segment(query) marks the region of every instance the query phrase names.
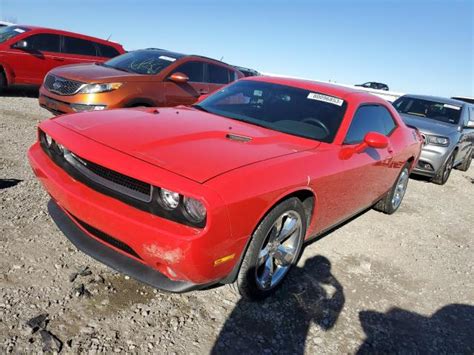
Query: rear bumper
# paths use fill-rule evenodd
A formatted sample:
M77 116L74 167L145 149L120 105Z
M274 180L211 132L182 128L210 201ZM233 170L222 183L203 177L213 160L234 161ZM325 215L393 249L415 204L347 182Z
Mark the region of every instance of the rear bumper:
M87 232L78 225L69 214L59 207L57 203L50 199L48 206L48 211L54 221L67 238L79 249L88 255L99 261L120 272L130 276L140 281L158 289L171 292L185 292L206 286L183 281L175 281L171 280L156 270L127 256L112 249L90 237Z

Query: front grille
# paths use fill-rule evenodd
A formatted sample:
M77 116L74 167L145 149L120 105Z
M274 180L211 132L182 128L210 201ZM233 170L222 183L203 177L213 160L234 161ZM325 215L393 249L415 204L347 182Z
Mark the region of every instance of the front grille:
M72 215L71 215L76 222L89 233L95 237L116 248L122 251L139 259L141 258L130 246L123 242L91 226L83 221Z
M51 92L55 93L59 95L73 95L77 93L80 89L85 84L77 81L66 79L52 74L48 74L44 82L45 88Z
M151 201L152 191L152 186L149 184L107 168L82 158L71 152L67 151L64 158L74 167L90 179L106 187L142 201L147 202Z

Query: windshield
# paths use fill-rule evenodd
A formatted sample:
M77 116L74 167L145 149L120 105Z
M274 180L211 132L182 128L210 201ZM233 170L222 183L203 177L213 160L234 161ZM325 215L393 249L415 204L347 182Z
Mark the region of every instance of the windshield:
M461 113L461 106L428 100L409 97L402 97L397 100L393 104L397 111L401 113L422 117L452 124L458 124Z
M120 70L140 74L153 75L158 73L171 64L178 58L171 55L173 54L164 51L150 50L138 50L121 55L110 60L104 63L105 66L114 68Z
M0 27L0 43L2 43L12 38L25 32L29 31L29 29L17 26L8 26L6 27Z
M347 104L341 99L323 94L293 87L265 82L246 80L241 80L222 89L198 104L196 108L237 120L265 127L274 130L298 136L331 143L341 123Z

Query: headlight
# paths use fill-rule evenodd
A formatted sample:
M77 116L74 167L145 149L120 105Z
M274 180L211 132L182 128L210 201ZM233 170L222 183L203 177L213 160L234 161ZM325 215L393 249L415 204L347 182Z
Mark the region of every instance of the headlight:
M198 223L203 221L206 217L206 209L204 205L198 200L193 198L185 197L184 198L184 204L185 210L187 213L187 217L193 222L194 222Z
M172 210L177 208L179 204L180 200L180 194L169 190L161 188L159 195L159 202L165 209Z
M449 146L450 140L449 142L449 138L440 136L426 135L425 134L426 139L426 143L429 144L437 145L442 146Z
M121 87L123 83L106 83L102 84L88 84L83 87L79 90L79 93L91 94L107 92L115 90Z

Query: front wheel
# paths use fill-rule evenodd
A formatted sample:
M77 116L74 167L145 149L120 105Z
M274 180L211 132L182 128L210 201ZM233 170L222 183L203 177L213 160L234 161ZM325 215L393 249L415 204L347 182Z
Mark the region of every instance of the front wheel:
M260 300L269 296L281 285L291 268L297 261L300 255L306 231L306 218L303 205L298 198L291 198L282 202L272 209L260 223L253 234L252 239L245 255L234 286L245 299Z
M375 210L388 214L393 214L400 206L406 192L409 179L409 163L406 163L402 169L397 179L391 189L384 198L381 199L374 207Z
M455 156L455 152L453 152L442 167L440 169L438 173L433 177L432 182L439 185L443 185L447 182L453 168Z
M471 148L470 150L461 164L455 168L457 169L464 172L468 170L469 170L474 153L474 148Z

